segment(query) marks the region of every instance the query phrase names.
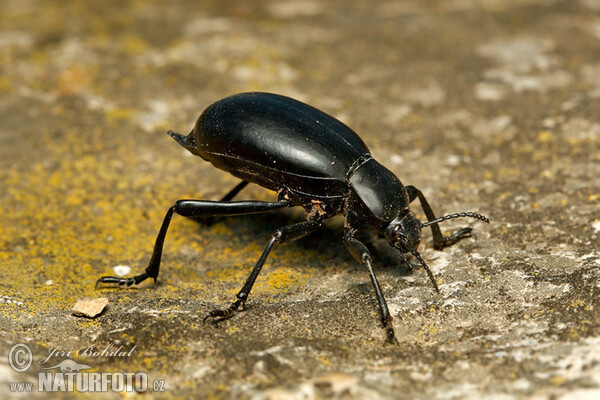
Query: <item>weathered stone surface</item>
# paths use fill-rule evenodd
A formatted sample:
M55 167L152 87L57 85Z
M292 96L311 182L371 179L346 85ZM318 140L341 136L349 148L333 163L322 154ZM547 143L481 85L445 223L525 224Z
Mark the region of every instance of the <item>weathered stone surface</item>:
M592 0L286 1L120 2L27 1L0 1L0 337L0 370L11 372L4 355L19 341L31 344L35 360L48 357L50 348L134 348L128 357L90 357L79 361L99 371L147 371L150 379L164 380L170 396L228 398L310 397L452 399L487 398L600 398L600 179L600 2ZM167 237L159 281L130 288L93 288L99 276L114 274L112 265L131 265L131 276L144 270L165 211L179 198L217 199L237 183L234 178L191 156L163 133L170 129L187 133L205 106L227 95L248 90L272 91L295 97L333 114L358 131L375 156L405 182L421 188L438 214L472 210L490 216L491 224L460 220L444 223L446 233L470 223L477 236L439 252L432 249L430 232L426 231L419 250L441 283L436 295L422 268L407 272L383 240L367 235L366 244L373 250L375 271L390 305L400 346L384 346L375 297L366 271L349 256L341 241L342 220L332 220L318 233L273 251L247 303L247 310L216 326L201 322L208 311L230 303L276 228L302 219L302 211L287 210L270 215L224 218L209 227L175 216ZM108 297L112 307L95 319L71 318L70 309L78 298ZM275 194L250 186L238 198L272 200ZM39 366L35 361L27 379L36 380ZM25 374L2 374L14 382ZM417 203L411 209L424 218Z

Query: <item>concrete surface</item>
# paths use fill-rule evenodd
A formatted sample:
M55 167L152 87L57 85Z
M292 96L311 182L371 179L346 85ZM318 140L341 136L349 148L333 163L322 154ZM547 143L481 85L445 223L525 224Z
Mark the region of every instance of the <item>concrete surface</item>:
M81 349L123 346L129 356L70 356L96 372L147 372L150 380L164 380L166 391L148 396L171 398L250 398L573 399L600 399L600 250L600 1L590 0L297 1L109 2L0 1L0 372L2 398L28 396L9 392L9 382L37 382L42 360L62 348L45 365L54 365ZM438 214L472 210L489 215L491 225L465 220L443 224L446 233L470 223L477 235L441 252L432 249L429 231L419 249L440 281L441 295L434 292L422 268L410 273L399 266L386 244L374 236L368 242L375 256L376 272L392 312L400 346L384 346L373 292L366 272L347 253L341 241L342 219L332 220L320 233L274 250L251 295L247 310L216 327L202 321L208 310L228 305L276 227L301 219L301 211L284 211L265 216L229 218L207 227L176 216L167 237L159 283L128 289L94 289L95 281L118 265L130 266L134 275L144 270L164 212L178 198L217 199L237 183L235 179L186 153L164 133L168 129L187 132L206 105L229 94L251 90L271 91L296 97L335 115L361 134L377 158L405 182L421 188ZM74 318L70 310L78 299L108 297L110 306L96 319ZM25 373L14 372L6 361L10 348L20 342L30 346L35 364ZM253 186L238 198L272 199L274 194ZM74 397L70 392L35 396Z

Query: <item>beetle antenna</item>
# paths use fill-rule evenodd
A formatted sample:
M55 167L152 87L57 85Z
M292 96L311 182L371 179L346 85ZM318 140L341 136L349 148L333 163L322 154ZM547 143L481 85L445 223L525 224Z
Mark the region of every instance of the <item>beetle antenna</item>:
M441 222L451 219L465 217L469 217L478 219L483 221L489 224L489 219L485 216L477 213L471 212L462 212L458 213L446 215L431 221L426 222L421 224L422 227L426 227Z
M413 255L425 269L437 293L441 293L433 274L426 263L425 262L420 255L417 250L410 250L410 251Z

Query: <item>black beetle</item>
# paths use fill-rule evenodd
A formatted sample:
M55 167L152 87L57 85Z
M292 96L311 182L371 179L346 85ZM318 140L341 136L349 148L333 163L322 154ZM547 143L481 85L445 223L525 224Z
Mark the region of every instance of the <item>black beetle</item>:
M227 309L211 311L205 319L211 317L216 321L230 318L240 306L244 306L253 285L274 243L285 243L298 239L319 229L324 220L341 214L345 216L344 242L351 255L367 268L379 304L382 322L387 334L387 342L396 342L390 314L384 297L372 268L370 251L357 238L357 232L364 230L374 230L384 235L390 245L398 250L403 261L410 267L402 253L411 253L425 269L435 289L439 292L434 276L418 252L422 228L428 226L432 228L434 248L441 249L471 235L471 228L464 228L447 237L442 236L438 223L452 218L471 217L489 222L485 216L470 212L447 215L437 219L421 191L413 186L404 186L394 174L375 160L361 138L346 125L324 112L291 98L269 93L242 93L225 98L212 104L202 113L188 137L168 131L178 143L194 154L241 179L240 183L219 201L193 200L179 200L168 210L157 237L150 262L144 273L131 278L101 277L97 283L111 283L130 286L151 278L157 281L163 244L173 213L199 220L209 217L262 213L286 207L299 206L304 207L306 221L282 227L275 231L236 299ZM250 182L278 192L276 202L230 200ZM409 210L409 204L418 197L428 219L428 223L421 223Z

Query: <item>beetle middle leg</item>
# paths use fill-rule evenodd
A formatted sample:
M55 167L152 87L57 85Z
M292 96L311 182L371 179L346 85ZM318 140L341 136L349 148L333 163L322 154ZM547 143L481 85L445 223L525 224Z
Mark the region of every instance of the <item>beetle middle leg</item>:
M317 230L322 224L322 218L306 221L283 227L278 229L273 233L271 238L258 261L252 270L243 287L236 296L237 298L227 309L217 309L210 312L204 319L212 318L216 322L227 319L232 317L240 306L243 307L254 284L272 248L275 243L286 243L296 240Z
M275 202L253 201L222 202L202 200L179 200L167 211L156 239L152 255L149 264L144 273L130 278L124 278L108 276L102 277L97 281L96 286L101 283L117 284L121 286L127 286L136 285L144 281L148 278L153 278L155 282L157 281L164 242L169 225L174 213L187 217L196 218L219 216L229 216L250 214L263 213L286 207L290 207L292 205L289 201L285 200Z
M433 237L433 247L438 250L440 250L456 243L461 240L472 236L472 228L468 227L463 228L448 236L443 236L438 223L430 225ZM412 185L406 186L408 192L410 203L418 197L422 208L429 222L436 219L434 212L421 191Z
M344 243L351 254L356 260L365 265L369 274L372 284L374 288L379 305L382 323L387 334L386 344L398 344L393 327L391 314L388 307L372 267L372 257L367 247L363 243L356 239L350 230L346 230L344 234Z

